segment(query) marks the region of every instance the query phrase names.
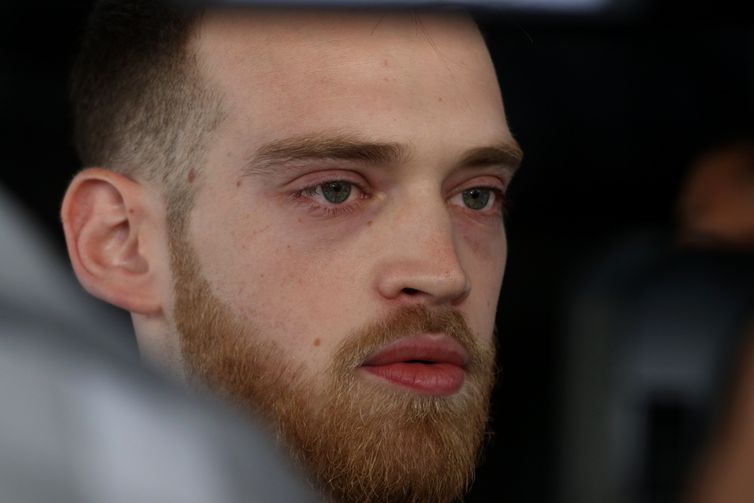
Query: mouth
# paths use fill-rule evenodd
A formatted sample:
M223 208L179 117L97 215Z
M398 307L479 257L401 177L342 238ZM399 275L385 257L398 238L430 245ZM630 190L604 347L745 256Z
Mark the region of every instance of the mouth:
M359 369L366 374L383 382L429 396L449 396L459 391L463 385L469 357L467 351L454 339L444 334L424 334L401 339L385 346L368 357Z

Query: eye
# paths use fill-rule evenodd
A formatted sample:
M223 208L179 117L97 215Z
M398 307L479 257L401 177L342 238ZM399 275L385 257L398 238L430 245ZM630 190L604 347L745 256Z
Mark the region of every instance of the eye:
M457 194L451 198L451 202L474 211L483 211L492 208L498 201L500 190L487 187L472 187Z
M462 192L462 198L465 206L473 210L482 210L486 208L489 202L491 197L494 199L494 195L490 189L480 188L472 188Z
M304 210L309 216L317 218L336 217L351 215L362 209L364 205L368 203L373 194L370 188L368 181L357 173L339 170L331 172L326 171L311 173L299 178L293 183L288 196L295 206Z
M327 202L334 204L340 204L346 201L349 197L353 187L351 183L339 180L340 181L333 181L324 183L319 185L322 195Z
M334 179L321 182L298 191L293 196L299 198L303 196L314 202L327 206L346 206L345 202L351 204L356 199L361 199L366 196L365 192L355 183L350 181Z

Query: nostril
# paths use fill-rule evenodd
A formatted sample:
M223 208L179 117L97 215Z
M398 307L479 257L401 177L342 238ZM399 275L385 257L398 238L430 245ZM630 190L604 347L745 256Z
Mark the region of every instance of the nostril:
M418 290L414 288L403 288L402 291L404 293L411 296L414 296L420 293L419 290Z

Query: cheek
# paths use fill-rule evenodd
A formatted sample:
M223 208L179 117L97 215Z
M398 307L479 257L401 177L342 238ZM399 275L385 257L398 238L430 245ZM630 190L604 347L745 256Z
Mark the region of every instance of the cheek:
M346 255L298 237L289 227L288 232L251 232L228 243L222 268L217 268L211 282L213 289L226 300L238 317L260 328L261 337L271 337L284 347L290 358L317 365L320 359L325 360L357 320L350 318L358 313L353 307L360 301L354 286L360 282L354 276Z
M507 258L507 237L501 222L499 227L493 226L463 225L459 227L464 266L467 273L472 274L477 281L473 283L474 287L480 288L486 292L494 291L496 296L501 283Z
M470 250L476 260L490 264L495 262L504 264L507 251L507 243L505 229L501 220L499 222L484 224L466 222L458 224L459 233L465 246Z
M342 314L352 312L351 306L358 301L354 293L353 262L346 251L352 243L344 242L353 232L334 233L333 229L315 227L309 222L300 222L262 198L242 191L244 183L239 190L221 194L207 193L205 201L198 201L191 224L190 239L197 254L202 273L209 283L212 291L236 317L259 332L260 337L273 340L285 348L285 352L291 359L319 365L318 359L325 359L340 335L348 332L348 318ZM260 201L252 205L248 201Z
M486 337L492 336L500 289L502 283L507 256L507 242L504 230L498 229L483 233L476 229L466 229L461 232L463 254L462 259L464 269L470 277L472 288L468 302L469 315L473 318L473 326L478 327L482 335Z

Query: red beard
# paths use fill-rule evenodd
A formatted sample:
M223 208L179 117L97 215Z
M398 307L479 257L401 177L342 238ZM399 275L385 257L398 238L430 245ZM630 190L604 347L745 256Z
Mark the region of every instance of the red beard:
M327 372L309 378L286 358L286 349L261 336L257 328L237 319L223 303L212 294L200 271L192 249L181 239L172 239L171 247L176 299L174 317L181 337L184 362L190 378L268 421L278 436L310 476L313 483L336 502L448 502L462 496L471 482L486 431L489 401L494 379L494 347L480 347L461 314L453 310L430 310L422 306L400 309L387 318L358 329L344 340ZM428 396L366 380L355 372L368 354L390 342L410 335L442 332L456 339L469 353L464 385L460 391L449 396Z

